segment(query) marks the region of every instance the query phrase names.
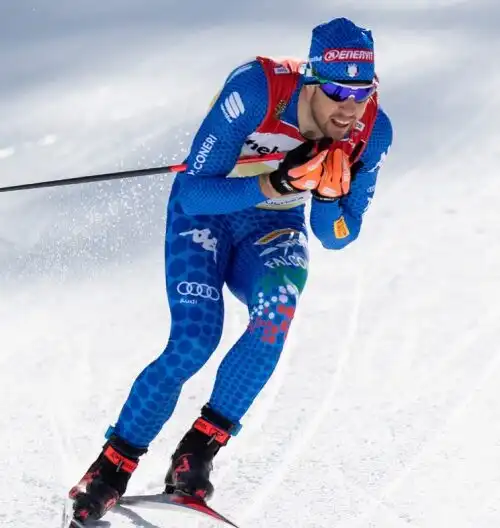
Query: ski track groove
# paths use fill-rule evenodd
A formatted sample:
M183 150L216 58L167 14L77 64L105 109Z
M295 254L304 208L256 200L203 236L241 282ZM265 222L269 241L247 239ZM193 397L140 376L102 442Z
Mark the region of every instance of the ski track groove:
M261 511L266 502L270 499L274 491L278 489L279 485L285 477L287 472L294 461L301 453L313 437L331 407L331 403L343 378L343 374L351 356L352 344L356 334L361 303L362 289L362 273L360 268L358 272L357 282L354 297L354 302L351 312L349 327L344 345L339 356L336 369L331 381L330 388L324 397L321 405L304 429L304 433L297 436L297 440L288 448L277 470L272 473L272 477L255 493L250 505L242 514L239 519L241 524L250 522L257 512ZM386 505L365 490L356 486L356 489L372 502L376 502L378 506L382 505L397 517L399 521L407 523Z
M250 506L246 509L241 517L241 523L249 521L264 505L283 480L292 463L300 454L313 437L331 406L332 401L343 379L343 374L351 356L352 346L357 330L363 290L362 285L364 274L361 264L358 273L356 287L354 295L354 302L351 312L349 327L346 338L337 362L337 367L330 383L330 388L325 396L319 409L304 428L306 432L297 436L297 440L287 450L278 470L273 473L274 477L269 481L256 493ZM349 481L349 485L353 488L372 504L376 504L376 507L383 506L397 522L408 524L389 506L363 488ZM345 482L347 478L340 471L334 470Z
M295 342L299 340L295 338L292 343L288 343L287 348L282 355L280 359L280 367L273 374L273 378L271 387L266 396L268 400L259 411L245 426L245 443L241 446L247 454L256 452L261 448L262 442L258 441L262 438L261 432L263 426L270 411L274 408L274 404L278 395L284 384L290 363L292 349L295 348ZM232 458L227 464L218 474L217 478L221 481L224 481L226 476L232 473L238 463L236 459Z
M441 426L436 430L431 439L422 445L421 449L415 453L410 462L385 485L380 492L379 502L383 503L391 498L398 490L403 483L405 479L425 457L432 453L432 449L436 446L440 438L447 429L460 418L474 398L479 388L485 384L500 368L500 355L497 355L488 362L483 369L482 375L479 376L479 380L468 392L465 397L454 406L448 413L447 419L443 421ZM374 513L374 506L371 506L361 515L356 519L345 524L343 528L348 528L356 526ZM413 527L417 525L412 521Z

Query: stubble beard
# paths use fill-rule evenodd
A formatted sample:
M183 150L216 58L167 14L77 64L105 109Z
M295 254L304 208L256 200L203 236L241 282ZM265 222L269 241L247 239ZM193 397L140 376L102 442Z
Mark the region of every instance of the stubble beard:
M314 104L311 104L311 116L318 130L315 132L316 136L314 139L320 139L324 137L330 138L335 141L343 139L350 130L350 128L347 132L342 130L336 130L336 128L331 121L329 117L321 119L318 115Z
M316 136L312 139L317 139L323 137L331 138L334 141L339 141L349 136L353 129L355 122L352 123L347 129L338 127L333 123L329 115L326 117L322 116L318 110L317 101L315 98L318 94L314 93L310 101L310 115L314 124L318 130L310 132Z

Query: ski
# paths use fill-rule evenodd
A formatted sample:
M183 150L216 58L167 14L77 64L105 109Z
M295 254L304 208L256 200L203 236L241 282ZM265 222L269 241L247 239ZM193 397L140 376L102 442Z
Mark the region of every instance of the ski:
M69 498L65 500L63 509L62 516L61 528L85 528L85 526L79 521L73 518L73 509L72 507L73 501Z
M184 509L193 512L220 522L225 525L237 528L239 527L228 519L206 504L204 500L192 496L177 493L171 494L160 493L149 495L123 496L117 504L127 507L142 507L152 509Z
M177 493L172 494L158 493L159 494L124 496L118 501L117 506L121 506L132 509L137 508L186 511L192 513L220 522L223 526L230 526L234 528L238 528L238 526L209 506L204 500L188 495ZM83 523L73 518L72 500L68 499L64 505L62 519L61 528L88 528L96 525L96 522L87 522Z

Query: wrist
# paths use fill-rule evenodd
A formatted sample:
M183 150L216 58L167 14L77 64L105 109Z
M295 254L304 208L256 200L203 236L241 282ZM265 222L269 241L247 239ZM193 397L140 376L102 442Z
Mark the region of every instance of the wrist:
M322 195L315 190L314 189L311 193L313 199L318 201L320 202L324 202L329 203L336 202L340 200L340 197L327 197Z
M275 187L271 182L271 173L263 173L258 176L259 181L259 185L262 193L269 199L281 197L283 195Z
M281 196L299 193L300 191L293 186L283 174L281 170L278 169L268 174L268 179L270 184L274 191L278 193L280 197Z

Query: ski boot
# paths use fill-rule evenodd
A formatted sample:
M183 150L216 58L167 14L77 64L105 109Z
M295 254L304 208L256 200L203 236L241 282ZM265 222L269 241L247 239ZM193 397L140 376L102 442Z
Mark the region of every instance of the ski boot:
M104 445L102 451L98 457L92 464L79 482L69 491L69 498L73 500L73 516L77 521L95 520L99 519L116 504L120 497L124 494L131 475L138 465L139 456L147 452L147 449L142 449L131 446L113 433Z
M236 428L234 424L206 406L202 410L202 415L196 421L180 442L171 458L172 462L165 478L165 494L181 493L196 497L205 501L211 498L215 489L209 479L213 467L212 462L214 457L222 446L226 445L230 437L230 432Z

